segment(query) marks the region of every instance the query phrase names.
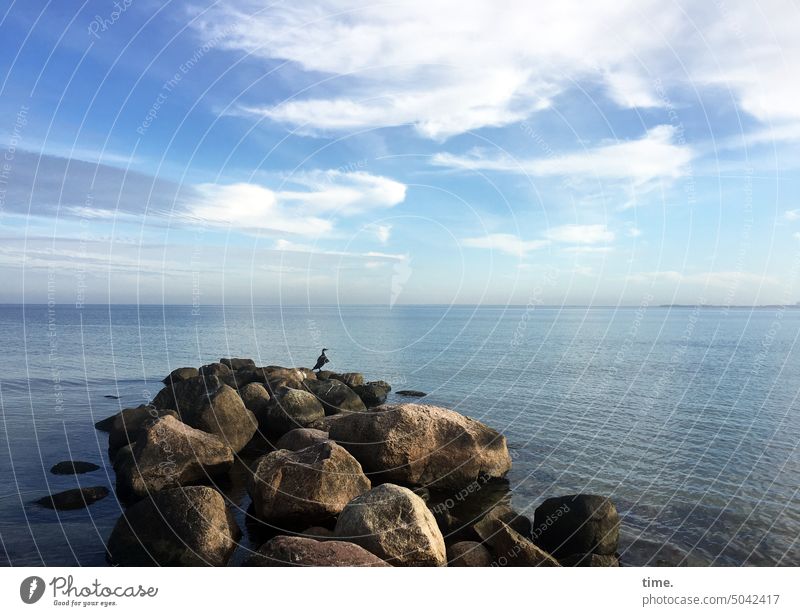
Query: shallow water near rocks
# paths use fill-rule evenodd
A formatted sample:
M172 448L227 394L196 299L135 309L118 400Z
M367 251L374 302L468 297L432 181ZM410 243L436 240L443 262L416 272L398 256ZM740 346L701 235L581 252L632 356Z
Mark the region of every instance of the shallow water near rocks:
M529 515L548 496L587 491L612 497L623 517L621 556L623 564L800 565L798 487L800 475L800 351L800 310L786 309L572 309L417 306L373 307L200 307L124 306L0 306L0 415L0 563L7 565L104 565L104 543L123 507L112 495L83 510L52 512L33 503L49 493L81 486L114 485L114 474L107 456L107 434L94 430L93 423L124 408L150 401L162 386L160 380L174 367L203 365L225 356L253 357L259 365L311 366L324 345L335 371L362 371L368 379L386 379L396 390L415 389L429 394L420 400L390 396L390 401L421 402L451 407L505 433L515 464L509 476L513 505ZM244 537L232 565L258 545L246 528L247 495L242 467L221 487L234 506ZM54 475L48 471L54 463L71 459L97 463L101 469L81 475Z

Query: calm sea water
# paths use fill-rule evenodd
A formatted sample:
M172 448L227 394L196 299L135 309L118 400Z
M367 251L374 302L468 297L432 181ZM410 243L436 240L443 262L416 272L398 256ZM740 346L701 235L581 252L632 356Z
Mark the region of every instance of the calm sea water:
M420 389L430 393L426 401L456 409L504 432L513 451L514 467L510 475L515 506L529 513L547 496L587 491L611 496L623 516L622 559L626 564L800 565L800 452L800 346L800 309L729 310L681 308L573 309L464 307L200 307L122 306L0 306L0 563L16 565L103 565L103 544L122 508L112 496L82 511L52 512L31 503L47 493L81 485L113 485L113 472L106 456L107 436L92 429L94 422L124 408L148 401L161 388L160 379L174 367L205 364L224 356L253 357L259 364L312 365L321 347L330 347L331 369L363 371L369 379L387 379L396 389ZM102 470L77 477L51 475L53 463L70 458L97 462ZM239 485L230 492L244 508L248 499Z

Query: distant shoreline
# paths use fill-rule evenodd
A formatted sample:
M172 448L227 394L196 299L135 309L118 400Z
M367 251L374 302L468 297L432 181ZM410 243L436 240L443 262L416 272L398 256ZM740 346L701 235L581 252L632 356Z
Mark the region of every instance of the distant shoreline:
M77 308L74 303L59 303L55 307L80 309L90 307L129 307L152 308L288 308L335 308L339 307L358 308L389 308L388 304L239 304L235 303L221 304L205 304L194 306L190 304L126 303L86 303ZM457 308L498 309L543 309L554 310L575 309L598 310L621 309L642 309L641 305L630 304L622 305L582 305L578 304L558 305L541 304L532 307L524 304L482 304L395 304L394 308L419 308L434 307ZM650 308L669 309L722 309L727 310L800 309L800 303L789 304L739 305L695 304L662 304L650 306ZM45 307L49 305L45 302L13 303L0 303L0 307Z

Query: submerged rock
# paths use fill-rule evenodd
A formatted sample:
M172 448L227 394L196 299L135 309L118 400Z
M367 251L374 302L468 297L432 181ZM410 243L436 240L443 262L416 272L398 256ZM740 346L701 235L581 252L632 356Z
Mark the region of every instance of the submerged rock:
M50 472L57 475L64 475L81 474L94 471L100 469L100 466L93 463L81 461L73 461L72 460L59 462L50 469Z
M430 485L438 489L459 489L483 477L503 477L512 466L504 436L481 423L444 408L417 404L383 405L368 413L353 413L330 425L329 436L347 448L362 465L367 474L374 474L376 479L411 485Z
M279 439L275 445L276 449L283 449L293 451L297 451L316 444L330 440L327 432L310 428L297 428L288 432Z
M577 494L546 499L535 511L533 535L535 543L558 558L562 558L570 555L591 553L603 555L612 555L617 553L620 521L616 508L610 500L601 496L585 494Z
M244 566L310 566L333 567L343 566L352 567L384 567L389 565L378 557L354 543L334 540L322 541L301 537L278 536L263 545L244 562Z
M47 496L37 500L36 503L49 509L60 510L71 510L84 508L104 498L109 494L109 490L104 486L75 488Z
M119 518L112 532L107 545L108 558L111 564L125 566L224 566L233 552L241 533L221 494L210 487L194 486L166 490L156 493L132 506Z
M259 414L259 423L264 430L275 435L282 435L293 429L307 427L314 422L323 418L325 413L322 405L316 397L307 391L295 389L284 389L280 394L273 398L267 406L265 412Z
M386 401L388 395L391 390L391 386L386 381L375 381L364 384L352 386L353 391L359 396L366 407L369 408L381 405Z
M400 390L396 392L398 396L409 397L423 397L427 395L426 393L421 391L415 390Z
M143 429L135 444L119 452L114 465L117 472L117 482L120 492L141 497L150 493L194 482L203 481L226 472L232 466L234 458L233 451L217 437L189 426L170 416L166 416Z
M327 416L346 412L365 412L366 408L360 397L349 387L342 382L335 380L320 381L320 380L313 379L303 381L303 387L315 396L321 403Z
M281 449L263 456L257 463L249 488L256 515L268 523L303 527L328 521L340 513L352 499L370 489L371 485L358 463L345 449L330 441L325 441L295 452Z
M422 499L407 488L391 484L383 484L352 500L339 515L334 533L338 538L356 543L392 565L401 566L445 566L447 561L444 539L433 516Z

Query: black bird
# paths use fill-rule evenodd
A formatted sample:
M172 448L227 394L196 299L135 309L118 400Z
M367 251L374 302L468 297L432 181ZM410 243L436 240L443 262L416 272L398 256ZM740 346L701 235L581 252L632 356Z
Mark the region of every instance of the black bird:
M319 371L325 364L329 363L329 359L327 357L325 353L328 349L324 348L323 347L321 355L318 358L316 363L313 369L311 370L315 370Z

